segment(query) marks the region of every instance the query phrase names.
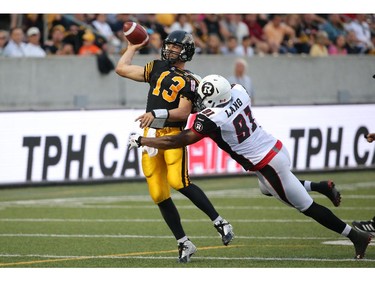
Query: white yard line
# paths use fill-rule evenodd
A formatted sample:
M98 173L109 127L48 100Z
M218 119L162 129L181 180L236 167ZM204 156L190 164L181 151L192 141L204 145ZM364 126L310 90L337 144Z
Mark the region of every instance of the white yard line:
M29 200L12 201L0 202L0 208L13 207L44 207L67 208L121 208L125 209L134 208L155 208L155 206L147 195L147 200L141 196L137 196L137 199L132 196L121 196L119 197L105 197L67 198L51 199ZM272 209L276 210L285 209L291 209L286 206L249 206L223 206L220 208L233 209ZM345 199L375 199L375 195L345 195ZM129 206L123 205L114 205L111 203L117 203L119 202L146 202L151 203L146 205L133 205ZM256 198L266 198L263 196L248 196L239 195L235 196L229 197L235 199ZM181 196L173 196L173 200L187 200L185 197L177 198ZM179 206L179 208L193 209L197 208L194 206ZM325 196L313 194L313 198L324 198L328 200ZM359 209L355 207L340 207L340 208L355 209ZM207 194L209 198L220 198L218 197ZM369 209L375 210L375 207ZM106 204L110 204L112 205L104 205ZM91 204L93 205L86 205Z
M125 238L146 239L170 239L174 237L171 235L138 235L116 234L57 234L35 233L1 233L0 237L24 237L47 238L106 238L121 239ZM257 240L261 239L270 240L330 240L333 238L327 237L308 237L306 236L298 237L268 236L236 236L236 239L253 239ZM216 236L198 236L192 235L191 238L198 239L213 239L218 237ZM375 245L375 240L370 243Z
M34 202L29 204L29 203L21 204L0 204L0 209L11 208L51 208L84 209L157 209L157 206L150 201L148 205L104 205L106 204L95 205L95 203L91 203L94 205L85 205L88 203L73 203L69 202L57 204L47 204L44 202L40 204ZM287 206L261 206L251 205L249 202L249 206L228 206L216 205L216 208L220 210L273 210L280 211L285 210L287 211L292 209ZM374 199L375 201L375 196L365 196L361 198L355 197L345 196L346 199ZM196 209L197 207L193 205L179 205L177 209ZM358 207L349 207L339 206L340 210L358 210ZM361 210L367 210L375 212L375 206L373 207L361 207ZM327 206L333 209L334 207L327 202ZM316 198L319 198L317 195ZM323 198L321 195L320 198Z
M27 257L36 258L59 259L136 259L159 260L176 260L176 257L149 256L118 256L114 255L112 256L108 255L104 256L74 256L44 255L32 254L28 255L20 254L0 254L0 257L11 258L29 258ZM339 262L337 261L345 262L375 262L375 259L364 259L360 261L351 258L345 259L333 259L321 258L323 259L315 258L290 258L268 257L204 257L194 256L194 260L231 260L238 260L261 261L306 261L329 262Z
M52 206L56 207L67 206L84 206L87 204L97 204L123 202L151 202L151 199L149 195L135 195L131 196L110 196L88 197L62 198L27 200L22 200L6 201L0 202L0 208L22 206ZM230 189L215 191L207 191L206 193L209 198L264 198L264 195L261 194L258 188L252 188L254 187L246 189ZM363 183L350 184L346 184L338 186L338 190L353 190L361 188L366 188L374 186L374 183L370 182L361 182ZM375 199L375 195L348 195L344 198L353 199ZM183 195L176 193L172 195L174 200L187 200ZM317 198L323 198L324 196L314 192L310 194Z
M70 219L48 218L0 218L0 222L28 222L33 223L54 222L52 223L59 222L64 223L69 222L76 223L113 223L122 222L143 223L148 222L155 223L164 222L164 219ZM232 219L229 221L239 223L317 223L311 219ZM200 222L204 223L208 223L210 219L180 219L184 222L198 223ZM350 219L343 219L346 221L350 221Z

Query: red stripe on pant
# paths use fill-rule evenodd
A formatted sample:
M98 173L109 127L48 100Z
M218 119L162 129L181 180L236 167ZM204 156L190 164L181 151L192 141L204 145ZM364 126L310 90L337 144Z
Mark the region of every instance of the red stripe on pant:
M274 146L261 161L252 168L251 171L257 171L265 167L282 148L282 142L278 140Z

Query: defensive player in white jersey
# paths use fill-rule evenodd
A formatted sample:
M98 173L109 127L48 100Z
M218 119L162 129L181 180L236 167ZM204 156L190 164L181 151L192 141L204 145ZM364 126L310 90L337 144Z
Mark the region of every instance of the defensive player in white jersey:
M135 134L130 136L128 148L146 146L164 149L183 147L198 141L205 137L209 137L214 140L221 149L225 151L247 171L254 171L258 177L262 193L270 194L284 203L297 209L305 215L310 217L327 228L350 239L355 246L355 260L364 258L367 247L371 240L371 235L354 229L336 216L327 208L313 201L307 191L290 169L290 159L289 154L282 142L268 133L259 126L255 120L251 110L251 100L245 89L239 85L231 85L224 77L217 75L208 75L200 83L198 89L198 97L196 104L200 111L197 115L192 128L183 131L178 135L155 138L148 138Z

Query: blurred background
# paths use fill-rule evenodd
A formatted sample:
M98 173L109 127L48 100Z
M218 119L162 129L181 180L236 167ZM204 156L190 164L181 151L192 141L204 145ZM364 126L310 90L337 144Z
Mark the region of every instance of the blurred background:
M193 34L196 46L195 56L185 67L202 77L214 73L224 76L232 83L240 83L247 89L261 124L284 142L291 154L294 171L330 171L350 169L372 169L375 165L375 150L364 141L363 135L374 131L375 107L375 14L190 14L0 14L0 144L0 184L12 184L41 183L142 178L139 156L126 152L128 135L138 129L133 120L145 111L148 84L135 82L118 76L113 69L127 47L122 30L125 21L135 21L144 26L149 33L150 41L134 58L133 63L142 66L153 59L159 59L163 40L173 30L184 30ZM244 174L240 167L209 142L205 142L189 147L191 175L211 175Z
M163 39L173 30L182 29L195 35L196 53L192 61L187 63L187 68L202 76L215 72L246 85L255 105L281 105L363 103L375 102L374 76L375 72L375 14L370 14L0 14L0 110L39 110L89 108L144 108L148 86L123 79L114 73L113 67L127 46L122 33L123 22L136 21L146 28L150 36L149 45L140 51L140 55L135 57L134 64L143 65L153 59L159 58Z

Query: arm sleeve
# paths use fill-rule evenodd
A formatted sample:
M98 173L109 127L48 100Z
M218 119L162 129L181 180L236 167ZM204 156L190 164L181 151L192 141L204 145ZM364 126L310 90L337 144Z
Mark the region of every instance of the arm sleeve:
M215 134L215 133L218 128L216 124L206 116L202 114L198 114L195 119L192 127L191 130L195 133L203 137L209 137Z

